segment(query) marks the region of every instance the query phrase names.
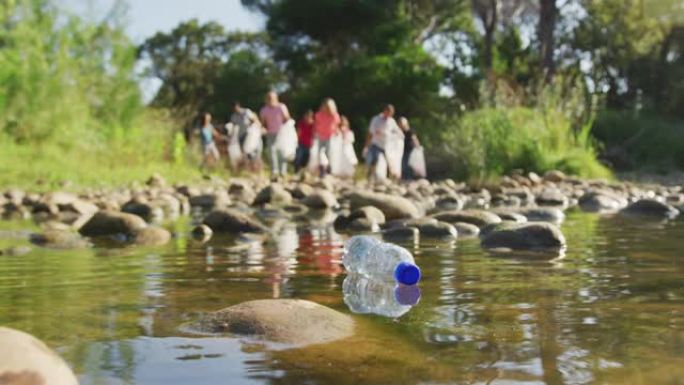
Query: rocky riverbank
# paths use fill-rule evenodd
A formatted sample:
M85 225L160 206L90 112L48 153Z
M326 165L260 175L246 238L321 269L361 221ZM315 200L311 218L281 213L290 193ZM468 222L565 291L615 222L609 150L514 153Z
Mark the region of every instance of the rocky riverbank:
M341 234L378 233L389 241L419 241L423 239L450 239L479 236L483 247L504 250L557 251L567 247L560 226L568 209L660 219L673 219L684 205L682 186L582 180L553 171L541 176L534 173L512 175L504 178L497 185L479 188L447 179L433 182L422 180L402 184L390 182L374 185L329 177L322 180L292 180L285 182L270 182L262 178L233 178L226 180L215 179L199 185L169 185L159 176L153 176L142 186L107 190L90 190L78 194L62 191L39 193L10 188L0 192L0 215L6 220L31 219L40 225L42 232L4 234L4 236L24 237L39 247L67 249L110 243L135 246L161 246L177 236L162 226L168 221L186 215L192 215L198 226L188 236L205 243L213 236L225 234L234 235L257 234L264 240L274 231L273 223L277 221L304 221L333 225ZM3 250L3 254L16 255L30 251L27 247Z

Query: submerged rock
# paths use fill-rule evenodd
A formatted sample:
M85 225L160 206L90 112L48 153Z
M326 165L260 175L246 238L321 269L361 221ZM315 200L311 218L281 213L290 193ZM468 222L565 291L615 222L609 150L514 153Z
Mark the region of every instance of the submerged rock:
M274 342L299 345L317 344L337 340L351 336L354 330L354 322L350 317L327 307L309 301L293 299L270 299L245 302L204 316L198 321L189 325L186 329L192 332L215 334L221 334L225 333L242 336L249 336Z
M7 385L77 385L78 382L74 374L64 361L53 351L42 342L29 334L5 327L0 327L0 384Z
M352 212L348 217L353 220L359 218L365 218L380 225L384 224L386 222L386 218L383 212L379 209L375 207L371 206L365 206L357 209Z
M537 221L544 222L559 223L563 222L565 218L563 211L557 208L547 207L541 208L535 208L523 209L519 212L526 217L528 221L532 221L533 222Z
M501 218L495 214L486 211L478 210L464 210L462 211L451 211L439 213L432 216L438 220L449 223L463 222L472 224L479 227L483 227L487 225L496 224L501 222Z
M214 232L221 233L238 233L242 232L253 233L258 233L267 232L268 228L258 221L247 214L233 209L221 209L212 211L204 218L203 223L211 228Z
M655 217L672 219L679 215L679 210L670 205L654 199L640 199L622 210L621 213L626 215L635 216Z
M206 242L210 240L213 234L212 229L208 226L204 224L200 224L191 230L191 235L194 240L201 242Z
M492 212L499 216L503 221L507 221L520 223L524 223L528 221L526 216L509 209L496 209L492 211Z
M334 208L338 206L337 200L335 196L331 191L319 189L313 192L312 192L302 199L301 203L310 208L317 209Z
M398 227L392 228L382 231L382 236L385 240L389 241L398 242L410 242L417 243L419 239L419 230L414 227Z
M626 199L607 192L589 192L580 197L579 202L579 206L583 211L590 212L613 212L619 210L627 205L627 201Z
M127 213L136 215L142 218L147 222L158 222L162 220L164 216L164 212L162 208L154 205L147 201L143 199L132 199L124 204L121 209L121 211Z
M292 196L281 184L273 183L260 190L253 201L253 205L260 205L268 203L284 205L292 203Z
M208 210L224 208L231 204L231 200L229 195L226 192L222 191L220 192L212 193L193 196L189 197L189 204L193 207L198 207L202 209Z
M569 201L567 197L558 189L545 189L535 199L537 204L541 206L559 206L564 207L568 205Z
M359 208L366 206L374 206L382 212L387 220L410 218L419 218L421 214L417 207L409 199L399 196L382 193L363 191L356 191L347 195L353 210Z
M520 223L505 222L488 228L481 238L481 243L483 247L492 248L503 248L515 250L556 250L565 247L566 241L564 236L558 227L550 223L541 222L537 223Z
M445 238L454 239L458 237L458 232L455 226L449 223L434 220L436 221L426 221L422 222L412 223L409 225L416 227L419 232L421 237L426 238L438 238L442 239Z
M455 222L451 223L457 231L460 237L474 237L479 235L480 231L479 227L469 223L461 222Z
M30 237L30 241L35 244L43 247L59 249L76 249L89 247L90 245L86 240L77 233L59 230L48 230L39 234L32 234Z
M103 210L98 212L83 225L79 230L80 234L91 237L117 235L115 234L134 235L137 231L146 227L147 223L141 217L131 214L107 210Z
M465 199L461 197L454 193L452 193L443 196L437 199L435 203L435 207L440 210L462 210L465 204Z
M32 251L32 248L28 246L22 245L18 246L15 246L4 249L0 249L0 255L14 257L26 255Z
M345 229L352 231L359 232L374 232L379 231L380 227L378 223L374 221L364 217L354 219L345 226Z
M171 233L167 230L162 228L156 227L147 227L136 232L133 238L133 244L141 246L160 246L164 245L170 241L171 237Z

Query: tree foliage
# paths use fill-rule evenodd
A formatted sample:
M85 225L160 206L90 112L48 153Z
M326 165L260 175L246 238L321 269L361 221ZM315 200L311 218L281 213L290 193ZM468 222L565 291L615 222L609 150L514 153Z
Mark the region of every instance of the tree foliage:
M157 106L171 108L178 116L193 117L201 111L208 110L223 118L229 115L232 101L241 101L247 104L255 104L262 100L264 94L281 78L277 68L268 58L269 49L267 45L268 39L264 34L254 33L226 32L222 26L214 22L201 24L196 20L190 20L179 25L168 33L160 32L145 41L139 48L139 58L149 63L148 74L162 81L162 85L152 103Z
M52 3L46 0L18 0L0 2L0 24L4 26L0 33L0 130L20 142L41 142L56 138L66 143L75 137L80 137L80 141L98 134L113 133L133 127L143 110L136 78L134 74L135 58L135 49L116 22L87 23L74 16L62 18Z

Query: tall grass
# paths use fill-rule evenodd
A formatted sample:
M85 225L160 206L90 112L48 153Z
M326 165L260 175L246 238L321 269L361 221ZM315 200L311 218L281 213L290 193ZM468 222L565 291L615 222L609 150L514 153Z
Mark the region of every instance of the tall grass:
M611 172L598 161L595 147L589 134L590 124L585 124L578 130L574 130L571 121L561 111L518 107L508 108L486 108L467 113L459 119L448 121L440 138L441 144L437 149L438 157L448 164L452 170L452 175L457 178L483 181L506 174L516 169L539 172L557 169L576 175L586 177L609 177Z
M0 2L0 139L0 185L29 183L38 179L49 183L64 179L86 184L122 180L124 175L148 173L158 168L185 173L183 158L176 149L184 145L173 142L174 125L171 120L144 107L135 72L136 50L117 21L110 19L100 22L92 22L60 13L51 0L13 0Z
M623 171L669 172L674 169L684 169L684 121L664 118L665 117L643 113L638 114L633 111L604 111L598 115L592 130L596 138L606 145L603 156L617 169Z
M427 141L432 147L432 162L435 167L446 165L442 171L453 177L479 183L498 178L516 169L541 173L554 168L583 177L611 178L611 171L598 161L598 146L591 133L595 101L588 97L579 79L557 75L551 84L534 84L527 88L516 87L506 82L497 82L494 101L491 106L465 112L461 115L440 119L426 127Z

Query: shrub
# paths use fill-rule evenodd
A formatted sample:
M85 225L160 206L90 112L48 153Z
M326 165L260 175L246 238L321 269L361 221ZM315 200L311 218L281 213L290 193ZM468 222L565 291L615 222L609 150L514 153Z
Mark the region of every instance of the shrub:
M551 169L559 169L568 173L586 177L609 177L611 172L597 161L595 146L589 135L589 125L585 125L578 130L573 130L570 120L561 112L550 109L545 110L519 107L497 109L487 108L466 113L461 118L448 120L443 122L444 127L439 138L440 145L436 147L437 157L450 166L452 176L462 179L481 181L501 176L516 169L520 169L542 173Z
M631 111L618 111L610 110L599 113L593 127L592 131L596 138L604 144L605 148L603 155L617 170L667 171L675 168L684 169L684 121L669 120L660 116L653 115L646 113L637 114Z

